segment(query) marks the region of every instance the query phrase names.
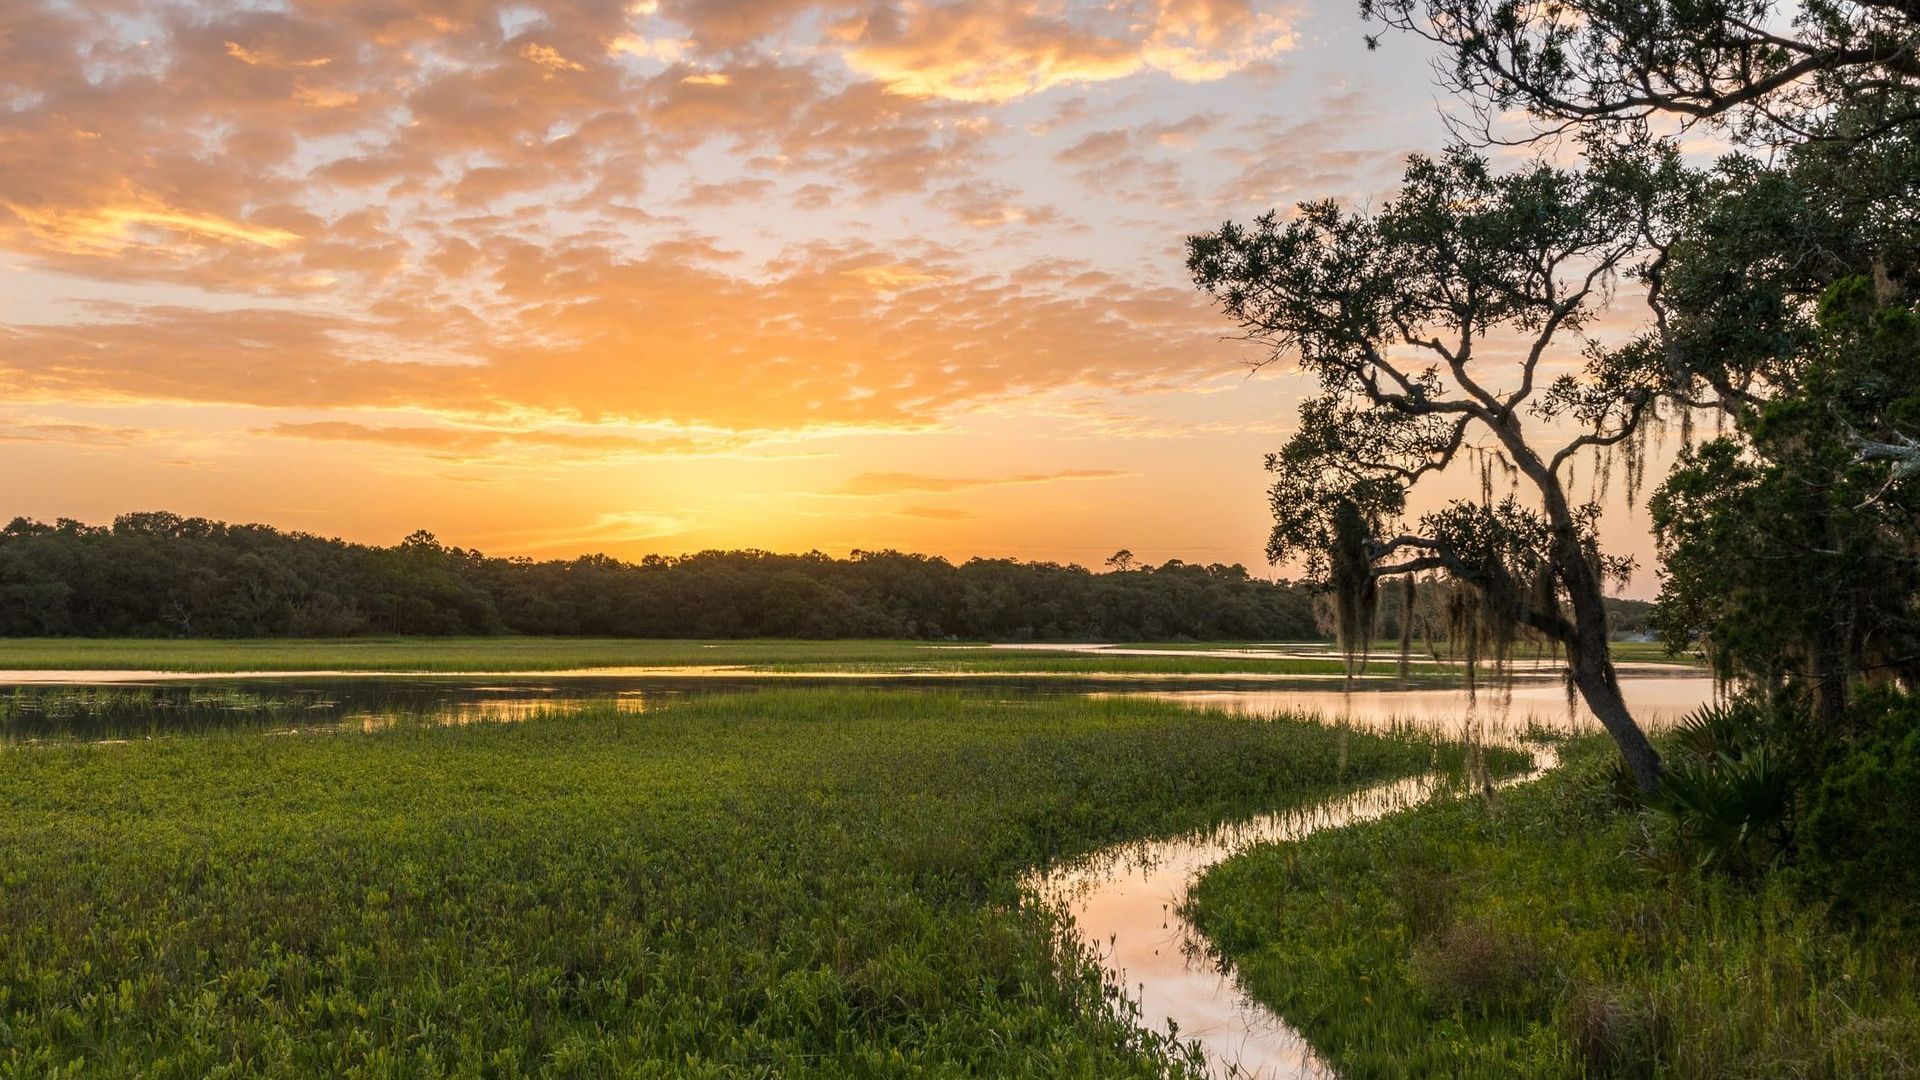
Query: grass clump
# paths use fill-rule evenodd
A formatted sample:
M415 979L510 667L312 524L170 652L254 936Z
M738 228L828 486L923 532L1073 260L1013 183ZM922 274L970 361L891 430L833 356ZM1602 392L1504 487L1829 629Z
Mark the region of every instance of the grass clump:
M1256 721L1137 700L1046 698L1009 703L956 695L796 690L691 699L645 715L599 709L516 724L401 728L373 735L222 734L138 744L6 751L0 790L0 1074L43 1076L955 1076L1142 1077L1184 1073L1191 1062L1114 1010L1111 988L1018 884L1027 868L1127 837L1172 832L1431 767L1434 746L1286 721Z
M1608 745L1590 738L1566 746L1567 764L1540 782L1485 798L1456 799L1286 845L1258 848L1219 865L1196 885L1188 914L1235 965L1245 986L1298 1027L1345 1076L1895 1077L1920 1071L1920 940L1892 921L1842 918L1802 875L1716 869L1668 817L1624 803L1611 788ZM1746 860L1776 849L1770 840L1740 847Z

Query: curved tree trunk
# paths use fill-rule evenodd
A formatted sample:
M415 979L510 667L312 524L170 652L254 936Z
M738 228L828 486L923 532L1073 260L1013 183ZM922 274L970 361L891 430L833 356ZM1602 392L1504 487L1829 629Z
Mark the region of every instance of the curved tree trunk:
M1619 688L1603 634L1596 648L1589 648L1582 644L1569 644L1573 680L1588 706L1615 741L1639 789L1644 792L1658 791L1662 780L1662 768L1659 755L1630 713Z
M1663 779L1660 756L1632 716L1621 693L1610 654L1607 621L1598 571L1576 539L1570 535L1562 539L1562 562L1568 562L1563 575L1573 613L1570 638L1565 642L1573 681L1586 703L1616 743L1640 791L1650 793L1658 790Z

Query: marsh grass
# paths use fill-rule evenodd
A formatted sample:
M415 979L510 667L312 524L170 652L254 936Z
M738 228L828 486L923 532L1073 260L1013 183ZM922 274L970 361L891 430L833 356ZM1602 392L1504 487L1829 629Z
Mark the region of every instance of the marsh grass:
M1133 1024L1090 959L1020 884L1026 871L1124 838L1174 833L1434 766L1437 744L1120 699L1044 698L1007 702L953 694L791 690L687 699L643 715L598 708L511 724L403 727L368 735L300 739L247 733L7 754L0 779L0 1070L11 1075L687 1076L1161 1076L1189 1069L1179 1049Z
M1899 930L1843 924L1775 878L1756 884L1700 870L1693 859L1666 860L1657 820L1621 805L1606 783L1608 747L1590 737L1563 744L1568 766L1495 799L1461 798L1291 844L1256 849L1215 867L1195 888L1187 913L1235 964L1251 994L1279 1009L1347 1077L1450 1076L1894 1077L1920 1075L1920 943Z

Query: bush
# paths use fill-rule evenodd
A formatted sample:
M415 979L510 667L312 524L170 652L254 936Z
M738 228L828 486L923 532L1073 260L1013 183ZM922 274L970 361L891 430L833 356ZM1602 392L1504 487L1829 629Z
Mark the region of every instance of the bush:
M1662 1034L1657 1029L1655 1013L1645 1004L1636 1004L1622 989L1581 983L1571 988L1565 1003L1565 1021L1578 1063L1587 1077L1630 1077L1651 1075L1655 1070Z
M1679 835L1696 853L1701 867L1736 872L1756 871L1771 865L1788 841L1794 790L1790 772L1769 749L1760 745L1737 758L1723 751L1710 759L1678 757L1670 763L1655 808L1674 819Z
M1431 940L1415 949L1412 960L1414 980L1436 1003L1449 1010L1463 1007L1486 1011L1505 1009L1529 1011L1547 1000L1542 983L1550 967L1539 946L1529 938L1487 921L1455 921Z
M1795 777L1803 774L1780 748L1799 724L1791 706L1781 702L1769 703L1749 697L1702 708L1687 716L1672 732L1664 786L1650 806L1667 819L1690 861L1703 868L1733 872L1754 872L1772 865L1789 843L1796 792Z
M1799 838L1807 880L1847 909L1911 919L1920 893L1920 842L1913 831L1920 816L1920 699L1885 693L1860 702L1860 711L1870 733L1827 768L1811 795Z

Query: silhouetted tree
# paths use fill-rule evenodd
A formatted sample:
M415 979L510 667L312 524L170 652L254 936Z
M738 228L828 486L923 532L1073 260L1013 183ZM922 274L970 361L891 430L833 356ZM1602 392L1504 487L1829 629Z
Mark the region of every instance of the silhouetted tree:
M1811 0L1793 5L1767 0L1562 0L1549 4L1512 0L1362 0L1363 15L1438 43L1451 55L1442 72L1451 89L1480 110L1482 137L1492 134L1491 119L1504 110L1524 108L1553 132L1638 123L1664 114L1685 120L1730 123L1741 136L1796 141L1824 125L1835 105L1868 96L1898 97L1879 123L1893 126L1919 119L1910 94L1920 83L1920 9L1903 0Z
M1725 675L1810 684L1819 714L1834 722L1846 713L1849 684L1860 677L1917 681L1920 542L1920 339L1920 6L1881 0L1723 0L1530 4L1509 0L1367 0L1366 13L1448 47L1446 79L1478 111L1480 139L1494 137L1493 118L1518 107L1537 121L1530 134L1573 133L1591 157L1658 154L1674 139L1656 130L1705 126L1736 148L1711 168L1675 177L1646 233L1645 277L1655 327L1631 360L1668 398L1714 407L1732 429L1686 455L1653 502L1667 575L1656 620L1672 645L1703 637Z
M1483 158L1455 153L1411 162L1400 195L1375 215L1347 214L1334 202L1305 203L1291 221L1270 213L1247 228L1233 223L1188 241L1192 277L1272 360L1295 356L1322 391L1302 404L1298 430L1269 464L1275 522L1268 553L1276 562L1304 554L1312 580L1336 586L1343 641L1366 641L1379 579L1440 571L1473 587L1479 622L1501 643L1528 629L1565 646L1574 684L1613 738L1642 788L1659 786L1660 759L1625 706L1608 652L1603 582L1629 567L1600 553L1594 531L1600 510L1569 495L1565 470L1582 452L1631 444L1658 404L1654 390L1579 335L1642 240L1650 178L1622 162L1619 175L1538 168L1496 175ZM1430 476L1476 465L1482 473L1482 496L1405 521L1408 492ZM1531 501L1494 497L1494 470L1530 488ZM1556 422L1584 425L1586 433L1566 439L1552 434ZM1581 369L1586 378L1549 374L1558 367ZM1492 348L1489 335L1503 336L1512 348Z

